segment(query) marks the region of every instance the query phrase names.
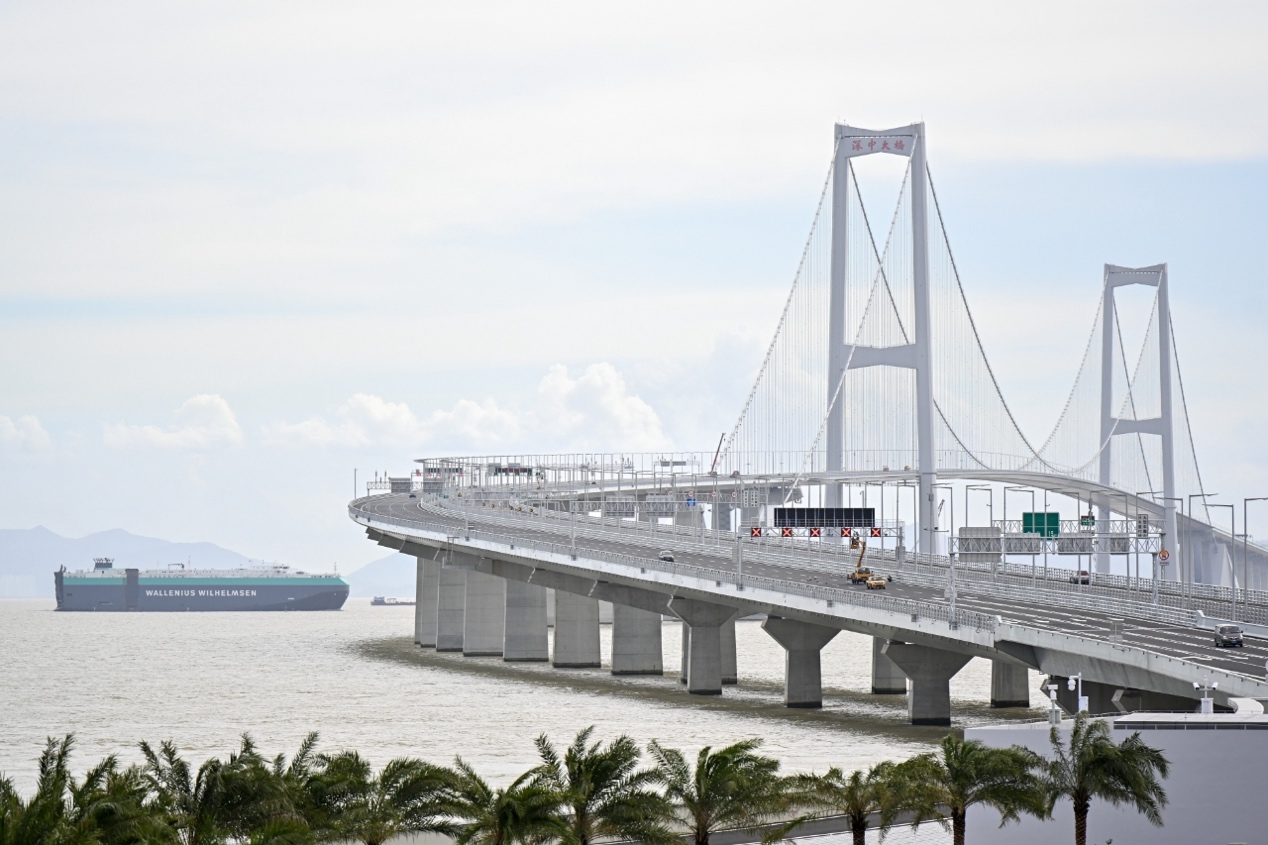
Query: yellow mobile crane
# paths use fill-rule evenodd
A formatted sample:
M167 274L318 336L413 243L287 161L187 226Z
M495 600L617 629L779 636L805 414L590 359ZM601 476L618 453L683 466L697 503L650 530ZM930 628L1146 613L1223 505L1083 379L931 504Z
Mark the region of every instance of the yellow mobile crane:
M855 570L849 574L849 579L852 584L858 584L866 582L873 574L870 569L862 565L867 549L867 543L854 538L851 543L852 548L856 546L860 549L856 564Z

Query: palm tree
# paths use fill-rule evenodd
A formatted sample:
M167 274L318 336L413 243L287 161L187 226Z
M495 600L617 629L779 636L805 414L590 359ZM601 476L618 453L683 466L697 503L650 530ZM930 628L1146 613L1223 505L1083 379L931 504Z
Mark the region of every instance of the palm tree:
M68 818L68 792L72 783L69 768L69 756L74 744L73 734L68 734L59 741L50 736L39 759L36 791L29 800L24 801L8 778L0 778L0 845L44 845L48 843L88 843L91 839L74 835L81 832Z
M909 796L916 813L916 824L927 818L950 818L954 845L964 845L967 810L973 805L982 804L996 809L1002 816L1001 825L1017 820L1022 812L1044 818L1050 813L1044 781L1036 772L1044 765L1041 757L1021 747L991 748L976 740L966 740L949 735L942 740L939 751L920 755L898 765L902 778L908 782Z
M715 752L709 746L700 750L693 769L680 751L663 747L653 740L648 749L655 762L656 779L664 786L666 797L680 806L685 814L688 832L696 845L709 845L710 835L725 828L755 829L792 809L796 804L792 782L778 774L779 761L755 753L762 740L752 739L733 744ZM774 841L782 838L804 820L798 819L771 829L762 841Z
M521 775L507 788L494 789L459 757L455 762L456 776L453 786L453 815L460 820L456 827L455 845L533 845L567 835L567 828L559 817L560 795L541 781L542 769L534 768Z
M1137 731L1118 744L1112 741L1107 721L1090 719L1080 712L1075 718L1068 745L1062 742L1058 729L1054 726L1049 733L1054 758L1047 764L1047 785L1051 800L1067 798L1073 803L1076 845L1086 845L1088 813L1092 799L1107 800L1112 806L1131 805L1157 827L1164 825L1160 810L1166 806L1167 798L1159 779L1165 779L1169 773L1169 763L1160 750L1146 745Z
M877 827L884 830L892 824L895 817L905 806L906 786L902 779L903 771L888 760L873 766L866 771L856 770L847 777L840 768L832 768L823 776L807 775L799 777L795 781L807 804L849 818L853 845L864 845L868 828L874 815L879 816Z
M214 758L208 759L195 772L171 741L164 741L156 752L146 741L139 744L145 762L142 772L152 796L148 806L166 825L166 840L185 845L222 845L230 840L249 840L280 815L285 798L248 735L244 735L240 749L224 761Z
M326 839L335 835L331 821L316 800L317 781L321 773L321 760L316 753L318 732L310 732L302 741L294 756L288 762L284 754L278 754L271 763L271 774L284 801L286 811L284 821L301 823L311 830L313 838ZM270 839L274 838L282 832L275 828Z
M83 837L97 845L130 845L162 841L168 831L161 820L145 806L150 788L141 769L135 766L119 769L115 756L110 755L86 773L82 782L70 781L68 821L82 832Z
M311 781L318 821L332 836L359 841L367 845L379 845L398 835L427 832L447 834L454 828L447 815L452 803L449 793L454 776L446 769L411 758L391 759L376 777L369 763L355 751L346 751L335 755L318 757L322 772ZM299 757L306 757L308 751L302 747Z
M656 782L656 772L636 769L642 752L630 737L622 735L606 744L589 741L594 729L592 725L581 731L561 757L545 735L539 736L536 742L543 763L537 776L538 782L555 792L566 815L561 817L566 829L562 838L565 845L589 845L597 837L650 842L666 842L674 838L666 823L673 818L671 805L663 796L648 787Z

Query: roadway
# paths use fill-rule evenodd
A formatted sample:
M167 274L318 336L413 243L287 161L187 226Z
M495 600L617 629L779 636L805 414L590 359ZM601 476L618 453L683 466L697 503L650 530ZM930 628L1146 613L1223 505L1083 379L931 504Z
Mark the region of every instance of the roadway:
M1263 679L1268 661L1268 641L1248 639L1244 648L1216 648L1211 633L1194 627L1139 619L1123 619L1122 644L1221 670ZM973 596L972 583L959 583L956 608L1001 617L1005 622L1109 641L1112 622L1121 620L1119 615L988 596ZM764 554L746 547L742 566L744 574L817 586L865 590L848 582L850 566L841 561L835 571L816 560L812 569L798 564L795 554ZM460 533L465 521L447 512L421 507L419 501L403 494L384 494L365 501L360 507L368 514L421 523L442 524ZM579 559L587 550L652 558L673 541L632 529L629 537L589 536L578 534L576 543ZM482 520L477 512L466 521L472 530L546 543L567 544L568 535L564 524L552 531L494 519ZM903 572L888 562L868 562L873 569L894 577L885 590L889 595L944 606L949 602L942 590L902 582ZM702 547L674 550L676 564L735 574L735 565L729 548L721 547L715 552Z

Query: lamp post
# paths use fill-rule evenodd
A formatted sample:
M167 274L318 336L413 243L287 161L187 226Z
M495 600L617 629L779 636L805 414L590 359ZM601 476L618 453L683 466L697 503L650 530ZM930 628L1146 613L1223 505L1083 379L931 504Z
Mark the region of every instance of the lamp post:
M1185 560L1185 556L1182 552L1182 543L1177 522L1177 536L1175 539L1177 545L1178 559L1177 565L1181 580L1181 585L1182 607L1187 610L1188 605L1187 594L1184 587L1184 576L1183 567ZM1164 501L1175 501L1180 503L1181 518L1185 516L1184 509L1184 499L1181 497L1176 497L1156 496L1155 498Z
M1004 486L1002 495L1004 516L1005 530L1007 532L1007 493L1011 491L1029 494L1031 501L1032 514L1035 510L1035 489L1022 486ZM1036 588L1036 571L1037 563L1035 554L1031 554L1032 562L1032 589Z
M952 485L934 484L930 489L946 489L949 494L950 506L948 536L948 551L949 553L953 545L954 531L954 493ZM933 537L936 541L936 532ZM937 531L936 527L932 530Z
M974 490L985 492L988 494L988 507L989 511L988 526L993 526L993 486L985 484L979 484L975 485L966 485L965 490L965 509L966 527L970 519L970 512L969 491ZM998 560L992 560L991 571L993 581L997 578L997 566ZM1000 559L1002 559L1002 554L1003 548L1001 535L1000 550Z
M1235 523L1235 505L1231 504L1211 503L1205 503L1207 508L1215 507L1220 508L1227 507L1230 511L1230 533L1233 539L1233 552L1230 556L1230 565L1232 569L1232 591L1231 607L1232 621L1236 622L1236 582L1235 559L1235 542L1236 538Z
M1249 501L1268 501L1268 497L1250 497L1244 498L1243 507L1243 577L1245 581L1249 581L1249 563L1248 552L1249 530L1247 518L1247 506ZM1236 592L1236 578L1234 578L1234 595ZM1249 589L1249 583L1242 589L1246 590Z
M1071 692L1077 690L1077 712L1087 712L1089 708L1088 699L1082 692L1082 672L1068 678L1068 688Z
M1183 559L1186 565L1188 572L1188 577L1185 582L1185 589L1191 597L1192 593L1191 584L1196 581L1194 561L1189 561L1186 554ZM1217 493L1200 493L1188 495L1189 510L1188 515L1190 523L1194 520L1194 515L1193 498L1204 498L1220 495ZM1190 539L1192 539L1192 525L1190 525L1189 530ZM1209 509L1210 506L1204 501L1203 504ZM1206 518L1209 525L1209 511ZM1193 546L1191 542L1186 548Z

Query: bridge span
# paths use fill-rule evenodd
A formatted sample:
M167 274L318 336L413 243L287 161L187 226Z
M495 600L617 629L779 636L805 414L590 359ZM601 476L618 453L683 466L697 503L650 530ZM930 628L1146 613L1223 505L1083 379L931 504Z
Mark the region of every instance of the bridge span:
M1215 649L1210 634L1184 621L1185 613L1129 599L1051 586L1027 600L1002 596L961 577L952 591L938 586L946 571L916 558L873 566L895 579L883 593L847 584L848 562L838 552L788 554L760 543L733 543L719 532L616 520L454 505L439 498L386 494L353 501L348 513L379 544L417 557L419 564L418 630L419 645L515 660L550 660L558 667L599 666L598 600L614 603L612 672L661 674L661 615L673 616L684 622L683 665L688 694L721 695L725 680L735 676L734 636L725 632L739 614L766 613L764 628L787 651L785 701L791 707L814 707L822 704L820 650L841 629L874 637L873 691L907 693L912 724L950 724L949 680L975 655L993 661L992 702L999 706L1028 706L1027 668L1061 679L1081 674L1094 711L1194 708L1198 695L1193 684L1217 683L1216 703L1227 707L1234 698L1268 699L1268 644L1254 641L1240 650ZM553 654L547 651L546 588L556 590L556 623ZM667 546L675 552L672 563L658 557ZM1064 595L1060 605L1049 600L1048 593Z

